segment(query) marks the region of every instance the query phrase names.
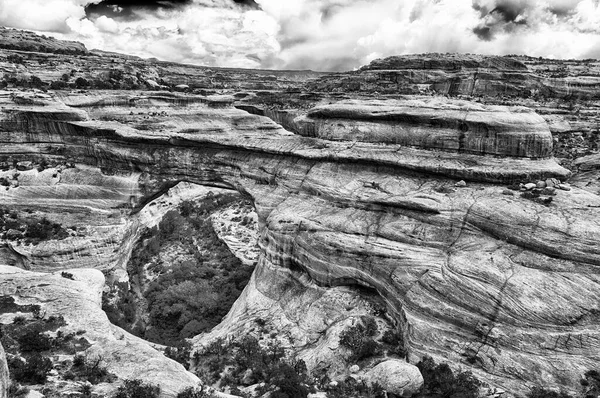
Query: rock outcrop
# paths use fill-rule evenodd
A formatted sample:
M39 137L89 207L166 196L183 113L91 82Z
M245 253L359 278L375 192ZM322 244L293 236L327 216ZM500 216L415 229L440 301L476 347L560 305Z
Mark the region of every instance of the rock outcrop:
M8 391L10 384L10 380L7 362L4 350L0 343L0 398L8 398Z
M56 274L26 271L15 267L0 266L1 281L0 292L4 298L11 297L19 306L40 305L40 314L46 317L62 316L66 324L59 329L64 335L84 331L83 336L89 345L84 354L94 358L101 358L101 363L109 372L113 373L120 379L139 379L161 386L161 397L175 397L184 387L197 385L199 381L197 377L185 370L183 366L168 358L144 341L111 324L101 308L101 300L104 277L100 271L91 269L74 269L69 271L73 279ZM16 315L31 317L29 313L3 313L2 322L10 323ZM117 387L99 385L100 392L107 395Z
M584 190L561 191L548 206L526 198L503 195L504 184L550 178L566 179L570 174L551 158L549 128L535 115L527 111L454 102L374 103L344 103L313 109L303 121L318 124L307 137L291 133L270 120L231 108L213 109L194 96L160 96L132 93L126 100L128 107L109 97L70 108L70 97L36 99L44 105L19 105L6 96L2 103L3 159L44 157L52 160L90 164L109 174L138 176L130 198L137 207L181 180L238 190L252 197L258 215L261 255L252 281L220 329L224 334L243 330L265 305L285 323L305 312L306 294L301 288L294 300L282 299L291 277L319 289L348 284L374 289L384 300L397 328L403 332L413 362L424 354L468 368L489 384L520 393L536 382L573 389L584 370L598 368L597 346L600 335L597 302L600 287L597 280L600 197ZM464 108L469 110L462 152L456 143ZM339 133L332 128L341 119L360 133ZM444 134L451 138L438 150L432 149ZM399 123L396 138L389 122ZM289 345L302 345L298 338ZM455 188L458 179L467 182ZM359 130L376 132L367 136Z
M510 108L475 104L464 101L452 101L428 98L423 100L387 101L344 101L311 109L306 116L295 119L298 134L329 140L367 142L408 146L432 150L442 150L463 153L534 158L548 158L552 151L552 136L544 119L532 111L524 108Z

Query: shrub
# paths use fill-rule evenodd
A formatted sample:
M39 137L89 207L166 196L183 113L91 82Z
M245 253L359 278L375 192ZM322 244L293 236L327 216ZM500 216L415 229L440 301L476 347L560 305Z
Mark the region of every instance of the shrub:
M264 347L260 345L258 340L252 336L245 336L241 339L224 345L223 340L218 340L203 350L202 355L197 352L193 357L202 365L203 377L208 383L215 383L219 381L221 385L237 386L243 384L264 382L265 386L261 390L261 395L270 390L272 398L305 398L308 394L308 378L306 370L306 365L303 361L289 362L284 360L285 353L279 343L274 341ZM221 375L224 369L228 369L222 378Z
M27 396L30 390L26 387L22 386L21 385L17 383L11 382L8 389L8 397L11 398L19 398Z
M350 350L351 352L351 360L356 361L375 355L381 351L381 347L373 338L377 333L377 324L373 318L363 318L360 323L346 329L341 333L339 341L340 345Z
M82 355L75 355L73 359L73 367L83 367L85 364L85 357Z
M390 353L395 354L401 357L406 357L408 353L405 344L403 336L401 333L393 330L387 330L383 335L381 341L385 344L391 347Z
M24 62L24 58L18 54L11 54L7 56L7 61L10 62L18 64L23 64Z
M214 396L213 394L209 393L206 391L201 387L197 388L192 387L188 387L178 393L176 398L213 398Z
M30 83L31 87L39 88L43 86L44 86L44 84L42 80L38 77L34 75L32 75L30 79Z
M329 385L323 386L327 393L327 398L382 398L387 396L382 387L378 384L369 385L363 380L358 381L352 377L348 377L346 380L338 381L336 386L331 386Z
M64 271L60 273L63 278L74 280L74 278L73 274L65 271Z
M25 353L30 352L40 352L49 350L52 346L52 339L48 336L44 334L37 328L33 328L28 330L20 336L17 337L17 341L19 342L20 350Z
M139 379L129 379L124 381L124 384L118 388L116 395L114 395L114 398L158 398L160 393L160 387L155 385L148 384Z
M110 375L106 368L107 367L102 366L102 362L103 360L101 356L93 357L85 357L83 362L83 366L79 366L79 370L83 378L89 382L93 384L97 384L108 380ZM74 363L75 366L75 360Z
M540 387L535 387L528 393L527 398L573 398L564 391L558 392Z
M68 88L68 84L64 81L62 80L58 80L60 81L52 81L50 84L50 88L53 90L61 90L66 89Z
M428 356L424 356L421 361L416 364L423 376L424 382L422 392L423 396L429 396L426 394L437 394L443 397L470 398L478 398L479 387L483 384L468 371L459 373L457 377L446 363L442 364L436 365L434 360Z
M77 88L84 88L89 86L90 84L88 80L82 77L78 77L75 81L75 84Z
M53 367L52 362L49 358L43 356L38 353L36 353L25 361L18 359L9 360L9 367L10 373L14 377L15 381L19 382L37 384L44 384L48 374Z

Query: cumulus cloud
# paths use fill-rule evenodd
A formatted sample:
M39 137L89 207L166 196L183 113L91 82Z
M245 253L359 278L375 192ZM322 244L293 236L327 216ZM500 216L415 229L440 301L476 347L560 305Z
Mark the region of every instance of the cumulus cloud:
M31 0L27 1L19 0L2 0L0 3L0 25L24 29L51 32L61 32L65 33L69 31L67 23L67 19L72 18L82 19L85 15L84 6L92 2L88 0Z
M560 58L600 57L600 12L598 0L404 0L149 0L3 0L0 4L0 24L45 32L55 32L62 38L82 41L89 47L181 62L220 66L329 70L346 70L356 68L378 57L410 53L435 52L464 52L490 54L508 54L515 53Z

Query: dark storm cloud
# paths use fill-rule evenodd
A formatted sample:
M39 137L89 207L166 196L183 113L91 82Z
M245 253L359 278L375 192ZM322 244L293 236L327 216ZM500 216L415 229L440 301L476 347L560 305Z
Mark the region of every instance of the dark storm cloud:
M253 0L233 0L235 4L236 3L250 8L256 9L260 9L260 6Z
M193 0L103 0L96 4L90 4L85 7L87 17L103 15L113 18L122 19L129 19L134 18L135 10L139 10L141 9L155 11L159 9L175 9L190 4Z
M176 10L194 4L194 0L103 0L95 4L90 4L85 7L85 12L88 17L92 17L102 15L117 19L135 19L136 11L141 10L149 11L166 10ZM232 5L246 8L259 9L259 5L253 0L227 0L226 2ZM215 2L213 6L210 1L201 1L199 5L207 7L219 7L223 4Z
M527 25L527 12L530 5L529 1L519 0L498 0L491 2L485 2L478 0L473 0L473 8L480 13L481 21L472 31L478 36L480 40L488 41L492 40L498 32L511 32L520 26Z

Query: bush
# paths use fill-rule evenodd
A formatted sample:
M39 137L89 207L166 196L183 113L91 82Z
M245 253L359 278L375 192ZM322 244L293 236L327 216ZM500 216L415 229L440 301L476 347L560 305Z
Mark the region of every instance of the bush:
M382 398L387 397L387 395L379 384L368 385L363 379L359 381L349 376L346 380L337 382L337 385L333 386L327 385L323 387L327 393L327 398Z
M7 56L7 61L10 62L18 64L23 64L24 62L24 58L18 54L11 54Z
M125 380L123 385L118 388L116 395L114 395L114 398L158 398L160 393L160 387L158 386L145 383L141 380L137 379L128 379L130 380Z
M101 365L103 360L101 356L93 357L83 357L83 363L81 365L81 359L77 358L83 356L79 355L74 358L73 366L77 368L78 373L80 373L81 377L92 384L97 384L101 382L109 381L111 375L105 367Z
M8 389L8 397L11 398L19 398L27 396L30 390L28 388L24 387L17 383L11 382Z
M466 398L478 398L479 387L483 384L468 371L459 373L457 377L446 363L437 365L431 357L425 356L417 365L423 377L424 381L422 391L420 396L439 395L443 397Z
M61 80L57 81L52 81L50 84L50 89L55 90L61 90L66 89L68 88L68 84L64 81Z
M74 278L73 274L65 271L64 271L60 273L63 278L74 280Z
M218 340L209 346L205 348L200 360L200 353L196 353L195 358L202 366L201 370L206 372L202 377L209 383L215 383L220 381L221 385L227 385L235 387L242 384L255 383L266 383L261 390L261 395L270 390L272 398L305 398L308 394L308 378L305 361L289 362L284 361L285 352L276 340L264 347L260 345L258 340L252 336L245 336L241 339L225 345L223 340ZM221 377L222 373L226 368L225 376Z
M52 346L52 339L48 336L44 334L37 328L33 328L28 330L20 336L17 337L17 341L19 342L20 350L25 353L32 352L40 352L49 350Z
M89 86L90 84L88 80L82 77L78 77L75 81L75 84L77 88L85 88Z
M584 398L595 398L600 396L600 372L593 370L588 370L584 375L584 379L581 380L581 383L584 388Z
M204 391L202 387L199 388L189 387L178 393L176 398L212 398L215 396L205 391Z
M36 353L25 361L18 359L13 359L9 361L9 370L15 381L19 382L35 384L44 384L48 374L53 367L52 362L49 358L43 356L38 353Z
M528 393L527 398L573 398L564 391L558 392L540 387L535 387Z
M339 341L340 345L352 351L350 360L356 361L375 355L381 351L381 347L374 339L377 333L377 325L374 319L365 317L357 324L342 331Z

